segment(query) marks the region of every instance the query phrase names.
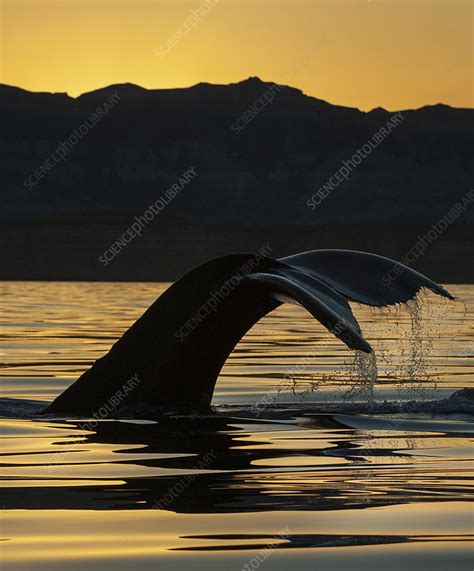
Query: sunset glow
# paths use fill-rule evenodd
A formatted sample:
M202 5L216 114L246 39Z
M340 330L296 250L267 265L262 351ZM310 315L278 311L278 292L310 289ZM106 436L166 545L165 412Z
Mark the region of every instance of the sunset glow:
M236 0L192 2L91 2L81 1L39 2L3 1L1 82L30 90L67 92L73 96L114 83L131 82L150 88L186 87L200 82L227 83L240 81L250 76L259 76L264 80L293 85L308 94L334 103L368 109L380 106L390 109L410 108L440 102L461 107L472 107L472 4L468 2L411 2L347 1L277 2ZM194 12L193 26L184 26Z

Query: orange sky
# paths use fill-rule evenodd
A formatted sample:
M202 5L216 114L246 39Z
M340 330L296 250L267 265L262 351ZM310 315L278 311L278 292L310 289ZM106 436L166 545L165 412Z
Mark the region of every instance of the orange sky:
M365 110L378 106L394 109L407 108L442 102L456 106L473 106L472 84L473 42L473 2L444 1L314 0L310 1L222 0L201 10L200 20L173 45L165 44L188 20L192 10L198 11L205 0L190 2L171 0L163 2L119 0L92 1L78 0L38 1L8 0L2 3L1 66L0 81L32 90L59 91L75 95L112 83L131 82L150 88L185 87L199 82L228 83L254 76L299 87L306 93L335 103L358 107ZM168 52L160 57L160 49Z

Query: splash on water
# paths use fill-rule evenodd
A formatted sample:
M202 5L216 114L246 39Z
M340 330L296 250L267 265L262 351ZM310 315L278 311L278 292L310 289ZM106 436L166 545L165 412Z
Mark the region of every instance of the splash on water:
M436 378L429 375L434 337L440 318L435 312L425 311L431 307L427 302L426 294L421 293L406 303L384 308L371 307L372 320L368 331L363 331L374 349L372 354L357 352L352 360L346 363L348 378L345 384L350 386L343 398L352 400L363 398L371 408L375 401L375 387L377 383L390 384L398 387L399 392L410 392L412 398L424 398L428 393L436 390Z
M370 307L354 304L353 311L358 316L362 313L361 323L364 336L375 351L371 354L360 352L354 353L343 347L339 350L348 356L341 367L327 373L327 365L321 362L321 346L310 344L311 350L300 357L289 369L275 392L275 403L280 394L291 393L303 401L322 388L333 387L345 401L364 401L370 409L377 400L377 390L384 389L384 397L402 403L412 400L423 401L436 398L439 377L437 365L444 365L443 355L446 345L440 350L437 343L440 339L446 340L446 331L456 338L460 327L459 318L463 323L466 312L459 304L447 301L422 290L415 298L406 303L383 307ZM326 372L321 371L325 366Z
M356 351L353 360L349 365L348 370L349 378L345 383L349 386L344 395L344 399L357 400L362 400L366 402L369 408L373 407L375 399L375 386L378 376L377 357L375 352L367 353L360 351Z
M442 332L452 329L451 316L454 309L452 305L448 307L447 300L436 298L424 289L415 298L402 305L397 307L397 318L395 322L395 337L398 341L396 349L398 366L392 367L391 374L386 376L397 385L399 392L410 398L425 399L437 391L439 378L434 367L437 361L434 355L434 342L440 338ZM464 311L458 311L462 317L461 324L464 320L466 309L463 305ZM452 334L454 338L458 331L453 330ZM387 360L387 364L390 365L390 356Z
M426 297L422 295L418 295L414 300L410 300L405 306L410 318L410 323L407 338L407 349L401 346L402 366L403 376L399 385L406 388L417 396L424 397L427 389L436 390L437 386L437 378L429 376L429 363L433 346L434 330L437 326L433 319L429 320L423 319L424 315L423 311L424 307L428 307ZM428 315L431 315L428 309Z
M423 289L414 299L402 304L381 308L371 307L372 318L369 327L364 329L364 333L374 349L374 355L356 354L353 360L346 362L346 368L348 376L346 383L350 385L344 396L349 399L364 397L370 407L375 401L375 384L396 385L401 399L424 399L432 397L437 390L438 378L433 371L433 342L440 337L441 328L449 327L449 309L446 303Z

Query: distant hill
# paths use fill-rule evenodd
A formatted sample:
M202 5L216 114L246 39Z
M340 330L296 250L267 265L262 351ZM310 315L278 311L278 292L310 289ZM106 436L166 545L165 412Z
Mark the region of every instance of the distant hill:
M238 135L232 126L274 84L251 78L239 83L227 85L200 84L186 89L148 90L132 84L114 85L73 98L63 94L35 93L0 84L0 143L3 167L0 174L3 215L17 216L89 211L139 211L151 200L155 199L192 164L198 173L198 183L184 192L163 215L201 222L260 222L320 224L325 223L404 223L435 222L472 184L471 162L474 139L474 110L438 105L403 112L404 122L388 136L316 210L309 209L305 202L391 117L392 113L379 108L367 113L351 108L339 107L305 95L298 89L286 87L274 92L273 103L266 105ZM68 154L66 160L54 167L25 198L23 182L70 134L116 91L121 100ZM463 219L473 221L473 208Z
M133 84L113 85L73 98L63 93L34 93L0 83L1 217L11 222L48 220L50 224L71 217L79 224L95 220L123 219L140 214L192 165L198 176L160 214L160 224L243 227L273 226L312 227L339 225L363 227L370 225L410 225L424 227L438 221L473 186L472 169L474 110L453 108L442 104L401 111L402 121L341 181L334 185L336 172L393 117L394 112L378 108L366 113L310 97L297 89L253 78L227 86L202 83L183 89L148 90ZM116 93L121 99L68 151L64 160L50 168L43 166L52 153L78 129ZM312 196L332 179L334 189L314 208L307 206ZM474 222L474 206L460 215L455 225ZM29 184L42 164L45 174L37 184Z

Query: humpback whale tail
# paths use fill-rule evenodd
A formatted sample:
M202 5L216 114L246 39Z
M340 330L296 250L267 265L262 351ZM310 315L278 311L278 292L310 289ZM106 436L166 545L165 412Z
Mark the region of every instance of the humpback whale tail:
M363 337L358 323L350 308L349 300L376 307L405 302L414 297L421 288L427 288L442 296L453 299L446 290L423 275L395 261L373 254L344 250L316 250L277 259L255 254L233 254L214 259L190 271L169 287L100 359L74 383L53 401L45 412L91 414L115 397L123 405L181 407L200 409L209 407L218 375L226 359L243 335L259 320L284 302L296 303L302 306L330 331L350 348L371 353L371 347ZM124 396L121 390L127 380L137 378L136 386Z

